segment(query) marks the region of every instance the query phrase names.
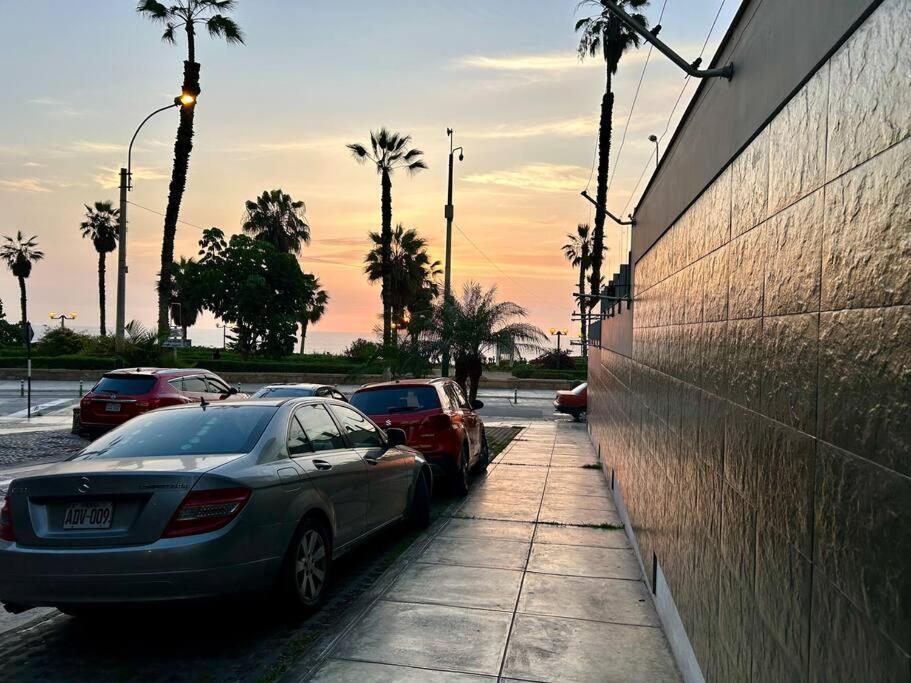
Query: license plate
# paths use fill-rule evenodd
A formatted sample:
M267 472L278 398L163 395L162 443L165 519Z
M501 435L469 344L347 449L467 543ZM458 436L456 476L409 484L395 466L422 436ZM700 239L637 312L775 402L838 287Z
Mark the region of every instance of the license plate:
M121 403L107 403L105 409L108 412L116 413L121 411Z
M63 526L64 530L107 529L111 527L113 516L113 504L109 501L96 501L94 502L83 502L70 504L66 511Z

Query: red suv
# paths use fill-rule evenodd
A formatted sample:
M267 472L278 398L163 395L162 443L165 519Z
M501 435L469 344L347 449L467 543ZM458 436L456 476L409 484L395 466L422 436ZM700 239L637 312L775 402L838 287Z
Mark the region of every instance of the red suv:
M117 370L104 374L97 384L80 400L79 432L95 433L115 427L140 414L159 407L196 402L204 400L211 402L233 398L247 398L246 394L239 394L236 389L211 372L199 369L130 368Z
M471 405L460 387L454 381L444 378L427 380L411 379L367 385L357 390L350 399L351 404L369 416L376 424L385 429L398 427L406 433L407 445L420 451L436 472L453 476L454 490L461 495L467 495L471 471L485 471L489 463L489 451L482 418L474 411L484 406L480 400Z

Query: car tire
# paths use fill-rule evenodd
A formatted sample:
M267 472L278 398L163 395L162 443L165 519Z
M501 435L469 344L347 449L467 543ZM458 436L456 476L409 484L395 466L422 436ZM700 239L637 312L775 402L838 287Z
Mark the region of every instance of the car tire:
M429 484L426 473L420 472L415 483L415 489L408 515L408 521L414 528L421 529L425 529L430 525L431 507L431 493Z
M453 490L456 495L460 497L464 497L468 494L470 485L470 452L468 442L463 442L456 469L453 475Z
M481 450L479 455L479 459L474 468L474 472L479 474L487 471L490 461L490 453L486 435L486 431L482 430L482 435Z
M308 517L303 520L294 536L287 553L280 578L280 591L288 604L295 610L310 612L317 610L324 601L331 578L331 536L324 523L313 517Z

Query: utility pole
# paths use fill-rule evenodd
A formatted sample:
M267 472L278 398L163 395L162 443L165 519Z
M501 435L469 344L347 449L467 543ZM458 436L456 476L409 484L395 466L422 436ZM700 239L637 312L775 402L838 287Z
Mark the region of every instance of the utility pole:
M126 263L127 217L127 195L129 180L129 175L126 168L120 168L120 192L118 238L118 269L116 311L115 332L115 347L118 351L122 349L124 339L125 317L125 292L127 267Z
M447 203L444 209L444 215L447 223L446 232L446 240L443 301L444 312L451 299L451 255L452 225L454 217L453 194L454 157L455 151L459 151L459 162L464 160L463 147L454 148L453 129L447 127L447 134L450 140L450 150L448 162L448 182ZM444 348L441 365L441 376L448 377L450 361L449 331L448 329L444 331Z

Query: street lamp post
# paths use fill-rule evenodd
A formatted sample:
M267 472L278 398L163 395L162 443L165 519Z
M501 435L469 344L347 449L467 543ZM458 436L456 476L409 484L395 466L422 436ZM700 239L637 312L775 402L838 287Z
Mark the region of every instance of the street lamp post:
M223 333L223 344L222 349L226 351L226 332L228 328L227 324L216 323L216 328L221 329Z
M451 298L451 255L452 225L454 217L453 194L454 156L457 150L459 154L459 161L464 161L464 151L462 147L454 148L453 129L447 127L447 134L450 140L450 150L448 162L448 184L447 203L444 209L444 214L447 223L446 232L445 266L444 275L444 290L443 297L444 311ZM441 364L441 374L444 378L448 376L450 362L449 339L449 331L444 329L444 349Z
M131 161L132 147L140 131L147 121L159 113L174 108L192 105L196 100L195 96L187 92L174 99L173 103L155 110L142 121L135 131L128 146L128 163L127 168L120 168L120 200L118 234L118 271L116 313L115 334L115 348L119 351L122 347L124 339L125 319L125 293L127 268L126 261L127 205L127 192L132 189L131 174Z
M73 312L68 314L62 313L58 315L53 312L49 313L49 319L54 320L59 320L61 329L65 327L65 320L75 320L77 317L77 313Z
M561 369L560 368L561 360L561 338L569 333L568 329L562 329L550 328L550 334L557 337L557 370Z
M658 139L656 135L652 134L653 135L649 135L648 140L653 143L654 143L655 147L655 152L656 164L656 168L659 162L659 143Z

